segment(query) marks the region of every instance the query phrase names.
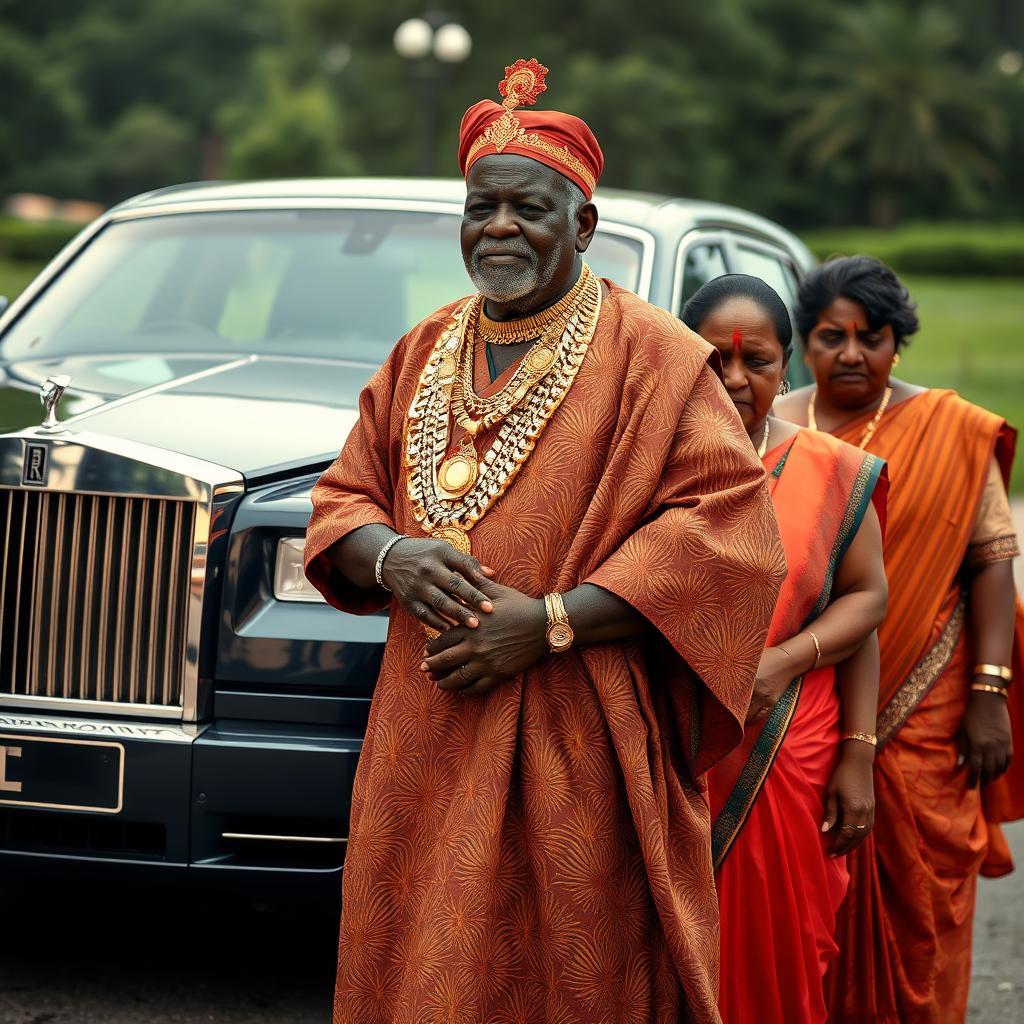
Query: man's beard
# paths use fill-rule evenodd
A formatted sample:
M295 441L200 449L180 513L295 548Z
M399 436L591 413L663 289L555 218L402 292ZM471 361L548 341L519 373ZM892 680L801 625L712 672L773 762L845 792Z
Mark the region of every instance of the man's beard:
M548 285L559 263L563 249L563 244L556 245L542 262L529 244L523 239L510 239L496 244L493 240L482 240L474 248L467 263L467 270L474 284L484 297L498 303L516 305L519 301L535 294ZM521 256L521 260L514 263L492 266L483 263L483 257L497 252ZM523 311L533 307L528 302L522 305Z

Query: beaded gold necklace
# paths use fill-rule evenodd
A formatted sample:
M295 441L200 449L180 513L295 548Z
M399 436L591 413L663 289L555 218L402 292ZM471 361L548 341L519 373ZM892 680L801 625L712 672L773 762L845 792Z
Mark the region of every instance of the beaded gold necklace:
M858 445L863 451L873 437L888 406L893 394L893 388L889 385L885 390L882 400L875 414L865 430ZM815 412L817 392L817 387L811 394L808 404L807 417L809 427L814 430L818 430Z
M567 312L559 337L549 347L554 356L546 368L529 370L523 380L525 388L517 387L489 422L500 425L496 436L481 459L475 447L475 434L467 431L455 454L449 456L452 411L476 393L467 393L459 374L473 354L475 322L483 299L478 295L457 310L436 344L423 371L407 419L405 438L405 465L411 510L425 532L469 553L468 531L506 490L533 449L548 420L565 397L583 361L600 315L601 288L599 279L588 271L576 304ZM452 401L457 385L461 398Z

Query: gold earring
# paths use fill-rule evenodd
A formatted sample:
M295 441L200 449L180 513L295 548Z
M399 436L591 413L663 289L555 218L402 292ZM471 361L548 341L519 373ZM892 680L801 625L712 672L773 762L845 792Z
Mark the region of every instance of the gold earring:
M900 361L900 355L897 351L893 356L892 363L893 368L898 365Z

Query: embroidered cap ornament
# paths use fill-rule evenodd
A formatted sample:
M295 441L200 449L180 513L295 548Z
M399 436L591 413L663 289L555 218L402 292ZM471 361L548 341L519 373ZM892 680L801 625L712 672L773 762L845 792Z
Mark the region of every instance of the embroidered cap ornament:
M578 117L555 111L523 111L516 108L535 105L539 95L547 90L546 79L549 70L532 57L528 60L520 59L505 69L507 76L497 85L504 102L500 105L490 100L483 100L466 110L460 129L459 164L464 177L478 159L488 155L507 154L526 156L553 168L575 183L590 200L603 168L603 153L590 128Z

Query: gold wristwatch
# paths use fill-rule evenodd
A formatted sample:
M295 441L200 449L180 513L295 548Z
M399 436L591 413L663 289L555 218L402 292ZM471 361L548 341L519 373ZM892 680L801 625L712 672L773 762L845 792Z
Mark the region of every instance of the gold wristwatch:
M561 595L557 593L545 595L544 600L548 623L546 633L546 638L552 653L563 653L571 648L574 640L574 633L568 618Z

